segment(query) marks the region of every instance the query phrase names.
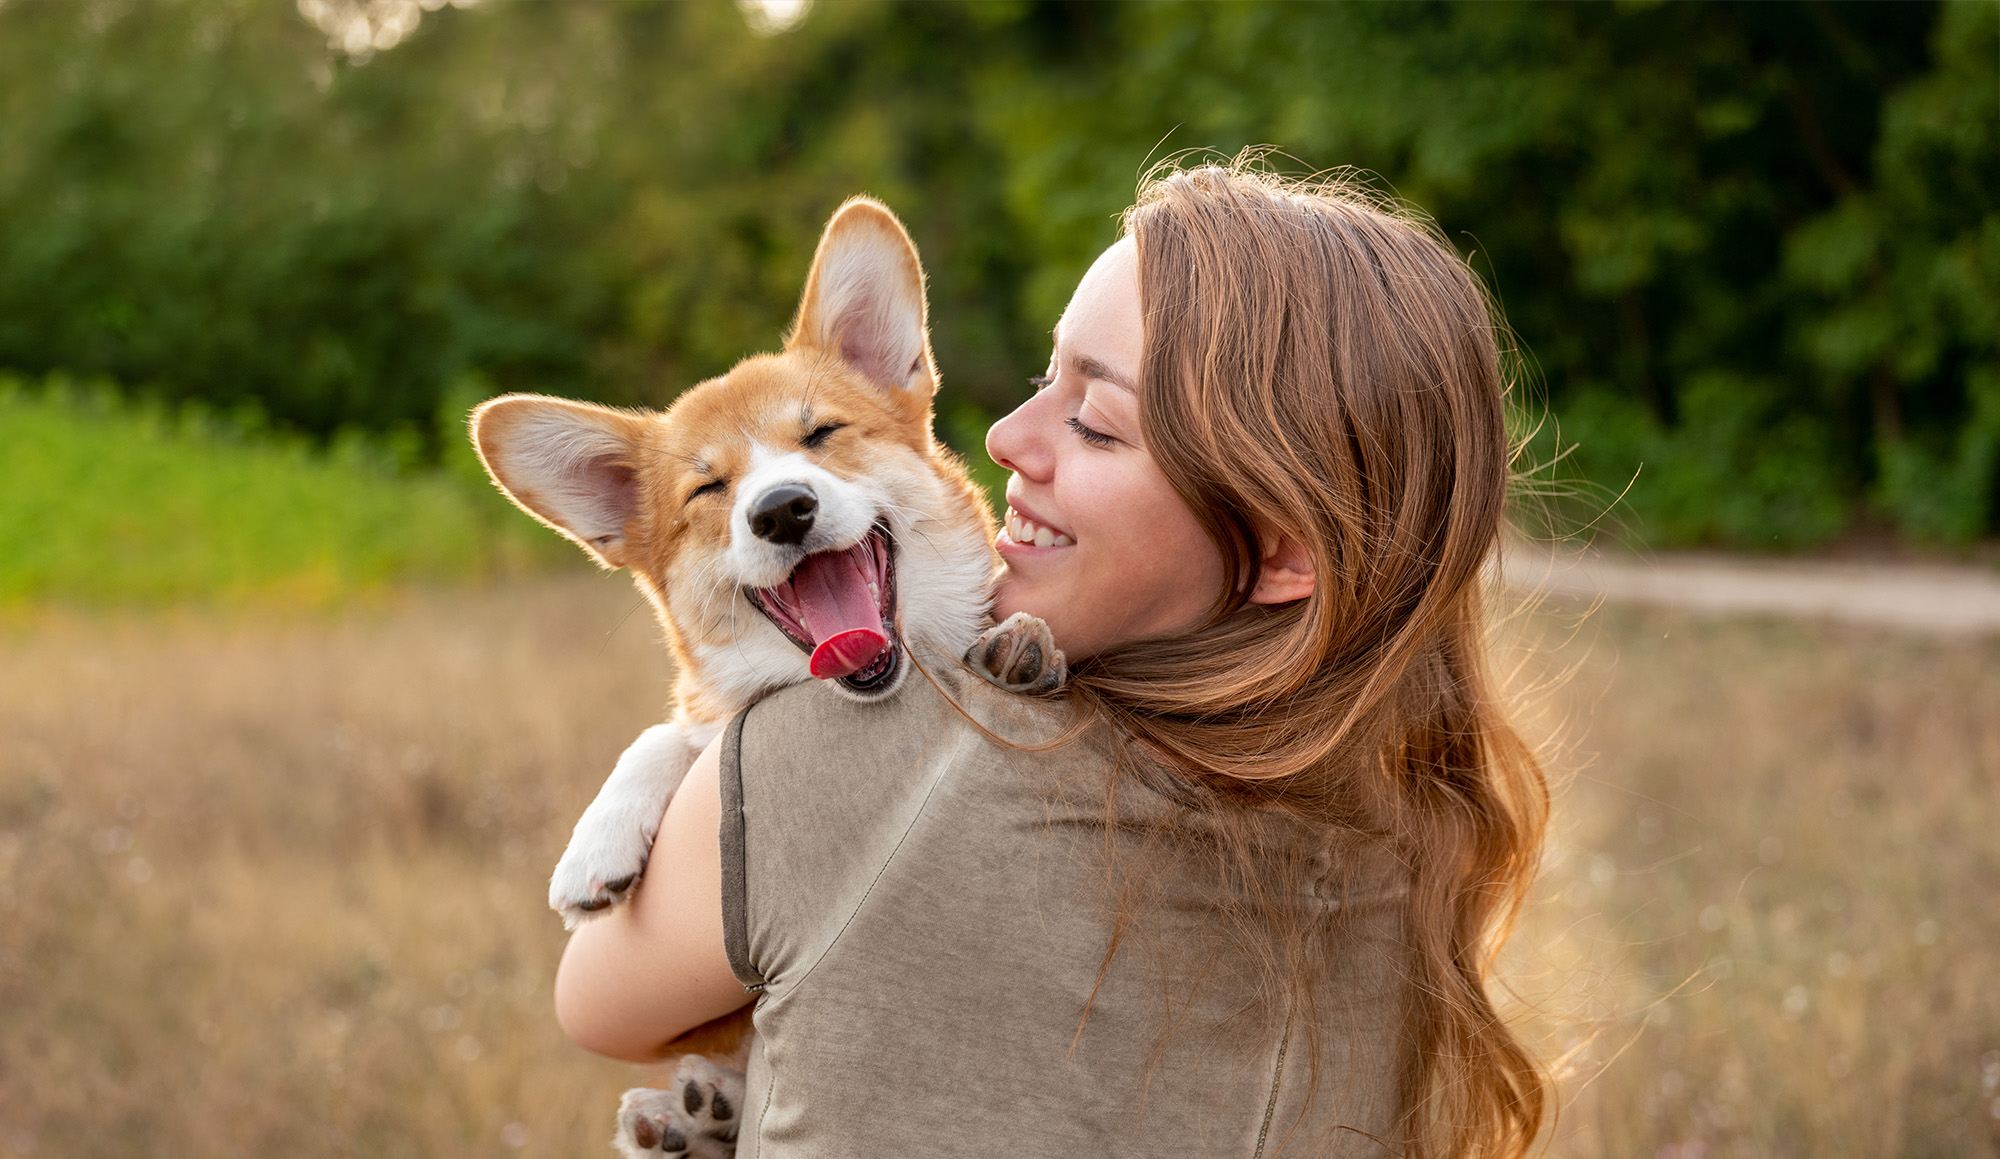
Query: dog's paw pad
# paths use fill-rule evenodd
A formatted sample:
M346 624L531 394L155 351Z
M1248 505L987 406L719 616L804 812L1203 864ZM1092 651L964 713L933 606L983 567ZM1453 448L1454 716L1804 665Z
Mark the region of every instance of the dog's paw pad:
M628 1159L653 1159L658 1156L681 1157L689 1154L690 1140L685 1129L676 1123L674 1093L650 1088L638 1088L627 1092L621 1102L613 1144L618 1153Z
M1052 634L1044 621L1024 613L1016 613L980 636L967 652L966 661L971 668L990 683L1010 692L1040 694L1056 691L1067 681L1068 672L1064 655L1055 645Z
M734 1140L738 1127L738 1111L744 1094L744 1078L741 1073L720 1065L701 1055L685 1055L680 1061L675 1076L686 1123L693 1134L708 1138Z
M712 1084L706 1085L691 1077L682 1081L683 1106L689 1116L698 1118L706 1114L707 1118L716 1123L730 1122L735 1116L735 1108L726 1091Z
M597 916L628 899L641 877L643 861L637 870L622 872L608 880L592 873L583 859L566 852L551 880L549 899L550 907L563 916L567 928L574 929L587 919Z
M610 908L620 900L626 887L616 887L606 885L583 900L574 902L572 907L576 912L594 914Z
M744 1076L701 1055L686 1055L680 1060L671 1083L663 1089L639 1088L627 1091L621 1102L614 1148L627 1159L656 1159L659 1155L689 1159L730 1159L734 1154L744 1091Z

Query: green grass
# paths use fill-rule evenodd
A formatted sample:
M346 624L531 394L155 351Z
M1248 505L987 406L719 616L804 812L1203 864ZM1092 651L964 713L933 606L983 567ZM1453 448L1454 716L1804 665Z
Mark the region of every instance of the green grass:
M491 491L463 441L447 441L445 464L427 468L409 466L414 439L343 437L328 448L260 429L254 422L125 401L103 386L82 386L56 377L35 387L16 378L0 378L0 606L51 602L81 604L203 602L322 606L405 580L470 578L517 569L549 556L556 545Z

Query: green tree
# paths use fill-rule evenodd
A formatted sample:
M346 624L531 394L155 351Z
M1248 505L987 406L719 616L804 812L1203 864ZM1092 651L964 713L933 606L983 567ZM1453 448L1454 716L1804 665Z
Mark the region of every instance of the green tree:
M350 57L286 5L174 0L131 6L16 0L0 8L0 367L109 375L147 394L263 407L276 421L324 436L347 425L425 429L452 385L476 370L497 386L655 403L779 338L821 221L848 194L883 195L910 223L929 265L947 414L960 442L975 441L978 417L1011 406L1045 356L1047 328L1149 164L1167 155L1275 143L1279 166L1355 165L1431 213L1495 286L1576 464L1614 491L1644 463L1629 498L1640 532L1658 542L1813 543L1873 511L1915 537L1963 541L2000 529L2000 361L1996 361L1996 8L1991 2L1761 5L915 3L872 0L820 5L797 30L762 36L728 3L506 2L429 13L402 44Z

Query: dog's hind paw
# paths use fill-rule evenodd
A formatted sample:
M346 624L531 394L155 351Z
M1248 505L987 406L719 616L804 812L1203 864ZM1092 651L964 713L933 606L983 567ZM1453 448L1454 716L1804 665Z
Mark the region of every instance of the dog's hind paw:
M1055 645L1051 631L1043 620L1018 611L981 635L966 654L965 662L983 678L1000 688L1015 693L1044 694L1059 690L1068 679L1065 656Z
M744 1091L744 1075L698 1054L683 1056L668 1089L638 1088L627 1091L621 1101L614 1148L627 1159L656 1159L660 1156L694 1159L730 1159L734 1155Z

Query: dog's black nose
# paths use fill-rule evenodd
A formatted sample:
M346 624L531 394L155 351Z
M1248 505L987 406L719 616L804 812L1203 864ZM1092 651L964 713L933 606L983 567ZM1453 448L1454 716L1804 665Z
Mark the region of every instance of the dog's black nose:
M750 528L757 537L780 545L799 545L812 528L818 507L816 494L810 487L802 484L784 484L772 489L759 498L749 517Z

